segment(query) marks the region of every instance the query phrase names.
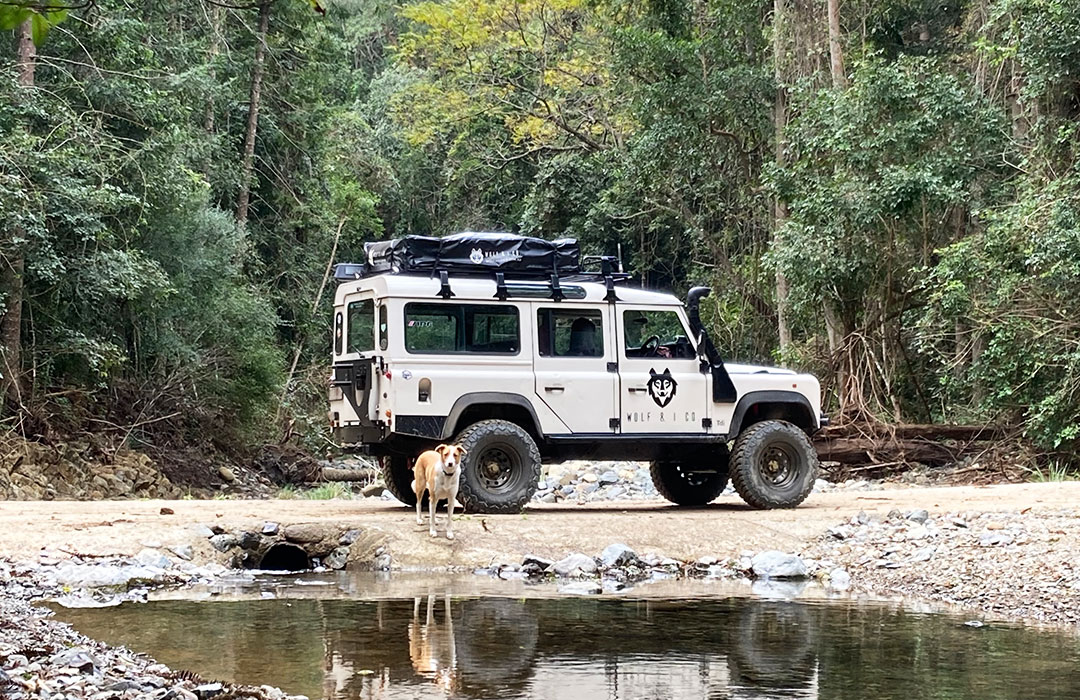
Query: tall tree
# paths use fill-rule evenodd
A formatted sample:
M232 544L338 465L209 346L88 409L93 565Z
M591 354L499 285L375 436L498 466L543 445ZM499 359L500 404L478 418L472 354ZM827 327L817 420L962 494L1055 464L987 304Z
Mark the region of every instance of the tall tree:
M255 144L257 136L261 95L267 46L267 34L269 25L270 9L272 0L262 0L259 7L255 52L252 67L248 112L245 133L241 169L240 191L237 198L236 211L237 222L242 226L246 224L249 213L251 184L253 175Z
M16 224L9 232L9 237L4 246L2 266L0 270L0 290L4 295L4 313L0 325L0 340L3 356L2 379L0 383L0 400L21 403L20 385L22 369L22 316L25 264L23 248L26 230ZM26 19L19 27L17 34L16 63L18 86L27 92L34 87L36 67L36 48L33 38L33 19ZM21 99L29 99L24 92Z

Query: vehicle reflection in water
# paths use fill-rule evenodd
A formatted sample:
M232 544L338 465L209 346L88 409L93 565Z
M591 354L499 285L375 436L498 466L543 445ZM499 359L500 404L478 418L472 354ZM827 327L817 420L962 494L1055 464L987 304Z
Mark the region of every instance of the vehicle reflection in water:
M279 686L289 692L335 700L438 697L619 699L674 698L819 698L849 700L865 698L1080 698L1080 681L1073 672L1078 656L1076 641L1062 635L1019 628L969 628L951 616L914 614L901 609L843 604L810 604L742 598L710 599L512 598L454 598L445 590L433 589L414 598L367 601L340 599L249 600L222 602L165 601L107 609L63 610L59 616L86 634L148 653L175 668L194 669L206 678Z

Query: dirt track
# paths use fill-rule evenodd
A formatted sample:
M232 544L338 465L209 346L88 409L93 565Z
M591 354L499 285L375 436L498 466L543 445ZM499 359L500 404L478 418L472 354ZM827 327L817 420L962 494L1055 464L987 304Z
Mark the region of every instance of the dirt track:
M362 500L19 502L0 503L0 555L22 560L36 558L41 549L87 555L134 554L145 546L191 543L196 546L196 559L207 560L217 555L193 529L198 524L219 525L227 530L256 528L269 519L282 524L329 521L348 527L380 531L396 564L408 568L487 565L494 560L518 561L525 552L558 557L575 550L595 554L611 542L622 541L642 553L653 551L684 560L706 555L733 556L744 550L778 549L795 552L830 528L862 510L868 513L925 508L933 514L962 511L1045 511L1076 507L1080 500L1080 482L970 487L920 488L814 494L801 508L782 511L753 511L735 497L725 497L707 508L681 509L665 503L619 502L584 505L540 505L514 516L457 516L455 541L429 538L425 527L416 526L412 511L375 499ZM163 506L176 514L161 515Z

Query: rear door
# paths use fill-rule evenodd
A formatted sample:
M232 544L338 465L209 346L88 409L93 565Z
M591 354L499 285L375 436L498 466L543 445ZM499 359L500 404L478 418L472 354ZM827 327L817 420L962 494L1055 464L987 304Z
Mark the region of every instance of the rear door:
M592 306L550 303L534 304L535 342L534 353L535 393L575 434L604 433L616 432L618 377L614 365L615 359L613 313L609 304Z
M708 379L700 370L700 364L690 340L690 335L677 311L670 307L656 306L639 306L628 308L620 306L617 312L620 416L622 433L705 434L703 420L706 416Z

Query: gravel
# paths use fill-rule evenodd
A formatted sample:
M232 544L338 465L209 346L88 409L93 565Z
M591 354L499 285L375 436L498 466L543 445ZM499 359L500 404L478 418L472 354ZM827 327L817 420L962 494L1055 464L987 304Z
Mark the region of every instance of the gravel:
M952 512L928 513L924 521L918 511L904 515L894 512L882 519L856 517L836 526L801 554L805 557L850 573L852 589L938 601L974 610L990 617L1069 625L1080 623L1080 567L1076 566L1075 553L1080 545L1080 511L1070 508L1031 512Z

